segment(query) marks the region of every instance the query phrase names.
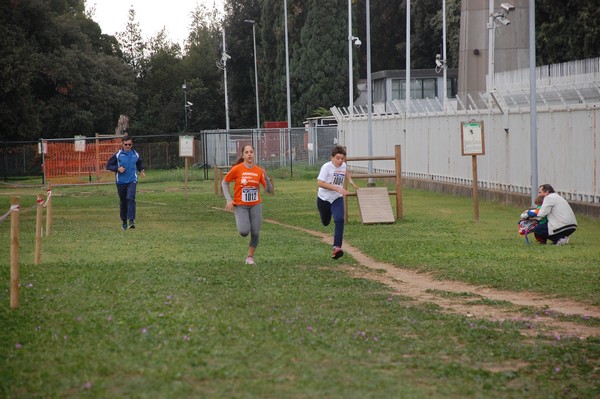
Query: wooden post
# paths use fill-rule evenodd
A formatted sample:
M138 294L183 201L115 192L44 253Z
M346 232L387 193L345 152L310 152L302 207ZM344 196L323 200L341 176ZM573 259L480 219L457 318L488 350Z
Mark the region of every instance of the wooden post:
M214 193L217 195L219 195L218 181L218 171L219 171L218 167L215 162L214 166L213 164L213 169L214 187Z
M43 212L43 196L39 193L37 197L36 220L36 231L35 238L36 236L35 251L34 264L39 266L41 258L41 244L42 234Z
M52 222L52 193L49 183L47 187L46 208L46 236L49 236L50 234Z
M219 196L224 196L223 189L221 183L223 179L223 172L219 167L218 172L218 177L217 181L218 193Z
M11 246L10 269L10 308L18 308L18 282L19 266L18 262L19 254L19 197L13 197L11 203Z
M348 221L348 196L346 195L343 196L344 208L344 223L347 223ZM343 189L347 190L347 179L344 179Z
M477 156L472 154L473 183L473 196L474 212L474 216L475 222L479 222L479 210L478 193L477 160Z
M395 145L395 162L396 184L396 219L399 220L403 217L403 206L402 193L401 158L401 145Z
M185 198L187 201L188 197L188 162L189 158L185 156L184 161L184 165L185 163L184 170L184 180Z

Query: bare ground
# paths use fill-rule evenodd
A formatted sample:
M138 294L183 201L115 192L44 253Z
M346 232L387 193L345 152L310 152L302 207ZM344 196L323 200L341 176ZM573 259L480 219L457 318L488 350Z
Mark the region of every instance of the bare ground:
M410 298L419 303L434 303L444 312L497 321L514 320L526 322L530 328L522 333L529 335L550 335L558 339L562 337L576 337L583 338L600 335L600 327L589 326L575 322L562 320L558 316L574 316L582 319L591 317L600 319L600 307L560 298L554 298L537 293L504 291L455 281L443 281L434 279L431 274L417 272L401 268L395 265L379 262L367 256L357 249L345 243L344 251L355 259L358 265L354 266L345 265L344 268L350 275L380 282L391 288L395 294ZM266 222L301 231L320 238L326 243L331 244L331 237L323 233L281 223L274 220L265 219Z

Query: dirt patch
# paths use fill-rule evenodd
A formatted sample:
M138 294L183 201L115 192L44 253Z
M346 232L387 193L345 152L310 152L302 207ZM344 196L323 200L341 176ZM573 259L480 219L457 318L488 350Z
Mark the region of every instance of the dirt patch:
M344 266L345 270L353 276L378 281L393 289L394 293L410 298L417 302L432 303L440 307L443 312L466 315L466 317L481 318L496 321L513 320L526 323L529 328L521 331L525 334L532 335L545 334L559 339L563 337L575 337L584 338L592 336L600 336L600 328L557 319L560 316L573 316L583 318L600 318L600 307L560 298L553 298L535 293L505 291L454 281L435 280L431 274L402 269L395 265L379 262L367 256L357 249L345 243L343 249L357 261L357 266ZM265 219L266 222L301 231L320 238L327 243L331 243L331 237L323 233L281 223L274 220Z

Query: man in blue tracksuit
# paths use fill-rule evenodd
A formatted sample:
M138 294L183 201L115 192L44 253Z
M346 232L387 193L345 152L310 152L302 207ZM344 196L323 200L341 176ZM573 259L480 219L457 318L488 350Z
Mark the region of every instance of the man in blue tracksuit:
M107 163L107 169L116 173L116 184L120 202L120 215L122 222L122 229L135 228L136 204L136 190L138 178L138 170L143 178L145 175L143 161L138 153L132 149L133 142L132 138L125 135L122 139L122 148L109 159ZM126 222L129 221L129 226Z

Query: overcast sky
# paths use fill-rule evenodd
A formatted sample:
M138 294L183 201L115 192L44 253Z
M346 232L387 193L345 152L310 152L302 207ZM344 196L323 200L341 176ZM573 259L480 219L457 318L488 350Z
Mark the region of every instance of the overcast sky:
M111 35L124 31L128 20L128 11L132 6L136 13L136 20L140 25L143 38L147 39L153 36L165 26L167 34L172 41L183 45L183 41L188 37L191 20L191 15L197 4L204 4L210 11L215 3L222 12L222 0L170 0L166 1L146 0L87 0L88 8L95 7L95 12L92 17L100 26L103 33Z

